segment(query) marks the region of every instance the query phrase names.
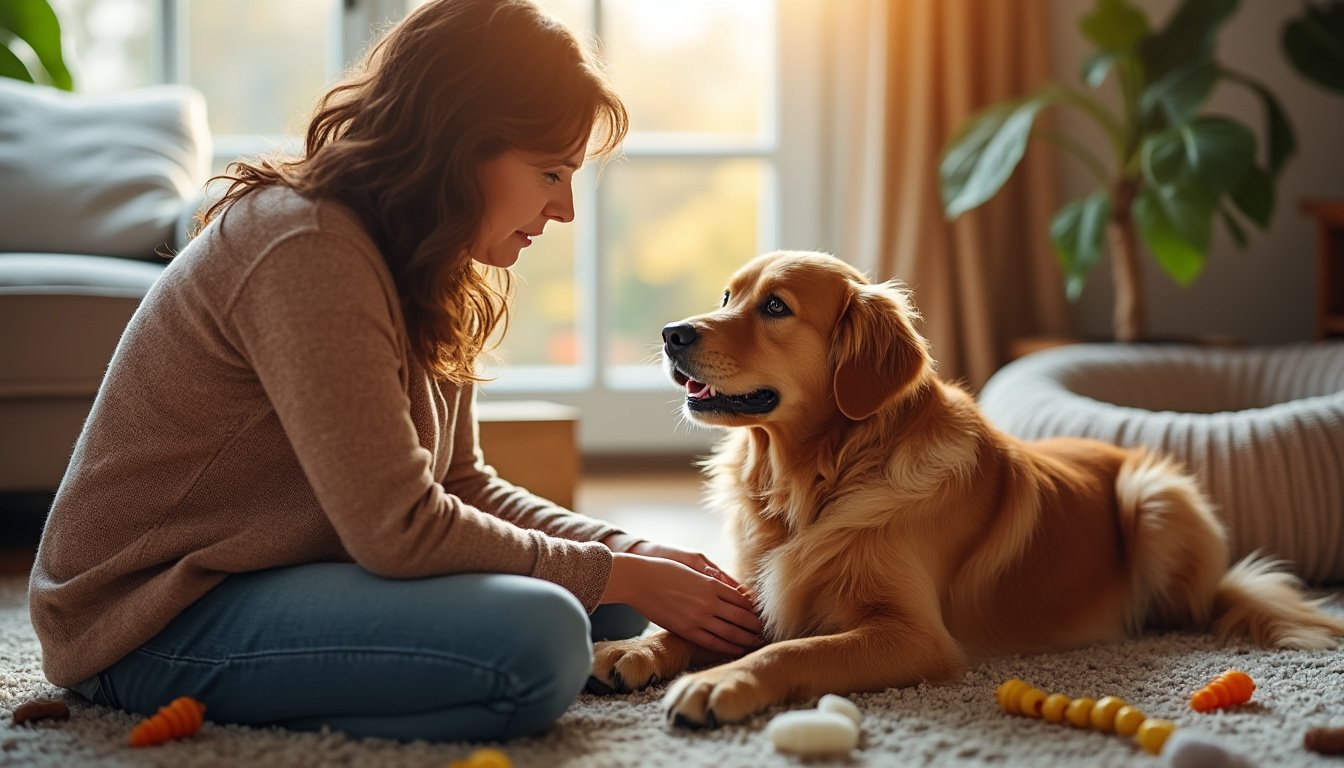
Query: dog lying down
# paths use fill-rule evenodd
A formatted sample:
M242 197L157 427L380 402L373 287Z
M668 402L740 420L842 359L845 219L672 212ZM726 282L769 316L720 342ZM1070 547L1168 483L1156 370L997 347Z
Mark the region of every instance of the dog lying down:
M743 720L770 707L820 696L959 679L971 660L989 655L1066 649L1133 636L1147 627L1206 629L1273 648L1335 648L1344 626L1303 598L1295 578L1254 556L1230 566L1224 530L1195 478L1163 456L1084 439L1020 440L994 429L963 389L939 379L907 293L894 283L872 284L844 261L819 253L779 252L757 257L732 276L718 309L663 328L666 370L686 392L684 411L695 422L729 429L706 463L711 504L727 516L739 557L736 575L756 593L768 644L728 661L667 632L596 645L592 688L624 693L705 666L672 682L663 699L667 718L678 725L709 726Z

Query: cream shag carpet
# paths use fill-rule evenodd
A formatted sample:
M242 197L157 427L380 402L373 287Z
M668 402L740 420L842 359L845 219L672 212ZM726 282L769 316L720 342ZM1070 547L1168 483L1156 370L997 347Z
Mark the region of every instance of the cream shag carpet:
M1258 766L1342 766L1344 759L1322 757L1302 749L1303 733L1313 726L1344 726L1344 652L1271 652L1243 645L1223 646L1202 635L1167 634L1060 654L1002 658L973 667L959 684L898 689L851 696L864 713L860 745L849 757L805 760L775 752L763 730L773 711L743 724L707 731L672 730L663 724L658 705L664 686L631 696L608 698L585 695L544 735L501 745L517 766L768 768L772 766L1160 766L1165 762L1138 749L1131 739L1001 714L994 701L995 688L1006 678L1021 677L1046 691L1093 697L1119 695L1154 717L1174 719L1181 728L1200 729ZM90 705L48 683L41 674L38 647L27 616L23 579L0 579L0 766L419 766L443 768L480 745L413 743L349 739L337 733L303 733L209 724L188 740L140 750L125 745L135 717ZM1188 709L1187 694L1230 666L1247 670L1258 685L1252 704L1233 710L1200 715ZM15 726L12 721L13 708L33 698L64 695L72 707L69 721ZM1344 594L1330 593L1329 611L1344 616Z

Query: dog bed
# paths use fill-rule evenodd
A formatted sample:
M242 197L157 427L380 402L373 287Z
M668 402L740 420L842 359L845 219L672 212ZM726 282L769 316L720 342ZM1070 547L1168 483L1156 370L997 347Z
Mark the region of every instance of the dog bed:
M1344 342L1256 347L1205 347L1181 345L1078 344L1039 351L1006 365L987 382L978 398L985 414L1004 432L1026 439L1060 436L1090 437L1129 447L1148 446L1181 460L1200 477L1228 529L1234 559L1257 550L1288 561L1298 576L1317 584L1344 582Z

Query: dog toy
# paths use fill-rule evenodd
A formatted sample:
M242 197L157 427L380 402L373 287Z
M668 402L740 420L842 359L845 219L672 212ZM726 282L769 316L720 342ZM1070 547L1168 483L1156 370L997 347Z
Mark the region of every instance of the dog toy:
M151 746L173 739L189 736L199 730L203 722L204 705L190 696L182 696L160 708L157 713L151 716L133 728L130 735L130 746L135 747Z
M1203 687L1193 693L1190 700L1191 708L1198 712L1208 712L1214 709L1230 707L1243 704L1249 701L1256 686L1251 677L1245 672L1234 669L1227 669Z
M1327 755L1337 755L1344 754L1344 727L1338 728L1315 728L1307 731L1304 736L1304 747L1308 750Z
M857 746L862 715L857 706L842 696L827 694L821 698L816 709L788 711L775 716L766 727L766 731L777 751L807 756L814 755L845 754Z
M35 699L22 704L14 710L12 716L14 725L21 724L32 721L51 719L56 720L67 720L70 716L68 705L63 701L56 699Z
M1015 677L1001 684L996 691L996 698L1001 709L1007 714L1038 718L1055 723L1066 721L1078 728L1091 728L1106 733L1113 732L1123 736L1133 735L1140 746L1151 754L1158 755L1175 728L1175 723L1169 720L1149 718L1139 710L1118 697L1106 696L1099 700L1084 697L1072 699L1062 694L1048 694Z
M511 761L505 753L497 749L491 748L482 748L475 751L465 759L451 762L447 768L511 768Z
M1242 756L1234 754L1227 749L1214 737L1194 730L1183 728L1174 733L1164 746L1162 756L1164 763L1171 768L1252 768L1252 763Z

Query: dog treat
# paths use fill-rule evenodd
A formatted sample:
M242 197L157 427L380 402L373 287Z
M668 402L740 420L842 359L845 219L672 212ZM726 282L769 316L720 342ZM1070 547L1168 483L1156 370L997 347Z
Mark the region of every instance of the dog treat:
M1189 729L1181 729L1168 740L1162 752L1163 763L1171 768L1252 768L1252 764L1243 756L1235 754L1224 747L1215 737Z
M1308 750L1322 754L1331 755L1337 755L1344 754L1344 727L1330 728L1321 727L1308 730L1304 736L1304 747Z
M1103 732L1114 732L1123 736L1134 735L1137 743L1148 752L1158 755L1176 727L1172 721L1150 718L1118 697L1107 696L1097 701L1086 697L1074 699L1058 693L1048 694L1015 677L1001 684L996 691L996 698L1001 709L1007 714L1038 718L1055 723L1068 722L1076 727L1093 729Z
M190 696L182 696L160 708L157 713L151 716L133 728L130 735L130 746L135 747L151 746L173 739L189 736L199 730L203 722L204 705Z
M817 709L822 711L833 712L844 715L850 719L859 727L862 723L862 713L854 703L845 697L834 694L825 694L818 702Z
M859 735L859 728L851 718L838 712L812 709L784 712L774 717L766 727L766 733L778 751L802 755L845 754L857 746Z
M507 754L500 750L492 748L481 748L476 750L466 758L462 760L456 760L450 763L448 768L512 768L512 764Z
M1228 669L1216 677L1202 688L1193 693L1190 700L1192 709L1198 712L1206 712L1219 708L1225 708L1242 704L1249 701L1256 686L1251 677L1245 672L1234 669Z
M24 703L13 711L13 724L22 724L30 721L45 720L68 720L70 715L68 706L65 702L57 699L36 699Z

